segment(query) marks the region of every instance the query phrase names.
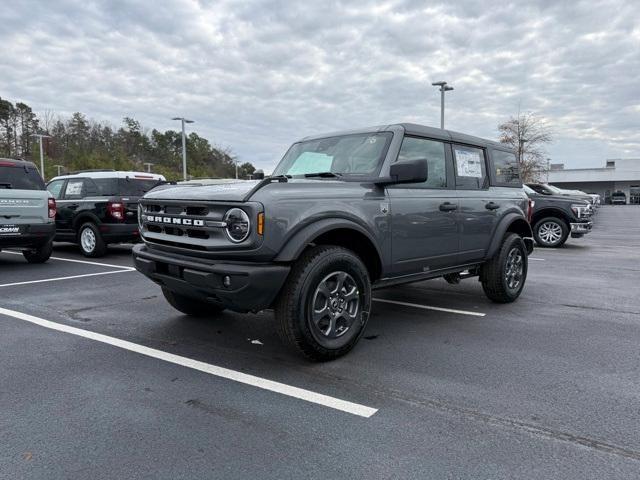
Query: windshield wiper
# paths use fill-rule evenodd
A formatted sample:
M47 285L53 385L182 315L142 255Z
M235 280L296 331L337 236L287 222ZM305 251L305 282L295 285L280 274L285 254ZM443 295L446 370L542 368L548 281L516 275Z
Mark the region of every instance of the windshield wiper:
M338 178L342 176L342 174L328 171L324 171L326 172L322 172L308 173L304 175L307 178L317 177L324 178Z

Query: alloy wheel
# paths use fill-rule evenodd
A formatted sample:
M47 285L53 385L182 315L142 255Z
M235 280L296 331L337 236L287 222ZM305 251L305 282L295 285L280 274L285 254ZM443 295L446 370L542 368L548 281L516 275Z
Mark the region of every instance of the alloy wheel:
M550 245L557 243L561 240L562 236L562 227L558 223L549 221L551 222L546 222L541 225L538 230L538 235L543 242Z
M341 337L350 329L357 318L360 310L360 294L358 286L353 277L344 271L337 271L329 274L319 283L314 293L311 312L312 328L321 336L328 339L335 339Z
M521 284L524 272L524 261L522 251L518 248L513 247L509 252L506 260L505 271L505 278L507 286L510 290L517 290Z

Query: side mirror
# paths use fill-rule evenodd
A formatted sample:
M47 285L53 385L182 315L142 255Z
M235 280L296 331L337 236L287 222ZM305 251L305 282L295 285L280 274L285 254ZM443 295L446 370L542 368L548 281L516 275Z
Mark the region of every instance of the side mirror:
M417 159L413 160L402 161L394 163L390 167L390 177L386 179L383 183L389 184L412 183L421 183L426 181L428 177L428 164L427 159Z
M263 180L265 176L263 170L256 170L253 174L253 179L259 180Z

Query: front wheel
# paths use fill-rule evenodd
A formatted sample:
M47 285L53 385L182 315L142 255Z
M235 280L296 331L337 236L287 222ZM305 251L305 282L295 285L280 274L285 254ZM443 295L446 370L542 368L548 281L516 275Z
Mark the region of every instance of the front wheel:
M563 220L553 217L548 217L540 220L533 226L533 231L536 242L539 246L551 248L557 248L563 245L566 241L570 232L569 233L569 228Z
M515 301L519 296L525 284L528 267L528 259L525 245L523 240L518 234L508 233L505 237L499 250L494 257L487 261L482 267L480 278L484 292L489 299L498 303L509 303Z
M39 247L34 249L24 250L23 255L28 263L44 263L49 260L52 253L53 247L53 242L51 241Z
M364 332L369 315L371 304L371 286L367 269L359 257L349 250L335 246L317 246L305 252L296 262L275 304L275 316L278 332L283 341L308 358L317 361L328 361L344 355L354 347Z
M172 307L181 312L187 315L202 317L211 316L222 312L225 309L220 305L196 299L179 294L166 288L162 288L162 292L165 298Z

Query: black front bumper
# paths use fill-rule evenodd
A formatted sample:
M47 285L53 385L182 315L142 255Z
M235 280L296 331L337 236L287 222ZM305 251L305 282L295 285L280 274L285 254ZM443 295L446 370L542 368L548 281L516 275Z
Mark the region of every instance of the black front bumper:
M224 262L226 263L217 263L202 259L150 250L143 243L133 247L133 256L136 269L155 282L170 290L189 297L218 303L232 310L242 312L263 310L270 307L285 281L290 270L289 265ZM230 281L227 287L224 283L225 276Z
M46 224L26 225L20 226L22 230L20 235L0 235L0 248L38 248L53 240L55 235L56 230L55 223Z

